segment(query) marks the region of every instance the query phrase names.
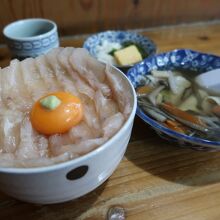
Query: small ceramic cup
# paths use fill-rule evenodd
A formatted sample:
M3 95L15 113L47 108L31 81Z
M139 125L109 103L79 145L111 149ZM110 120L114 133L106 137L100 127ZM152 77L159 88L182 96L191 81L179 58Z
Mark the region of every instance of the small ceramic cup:
M51 49L59 46L59 42L57 29L57 25L52 21L47 19L36 18L27 19L19 20L9 24L3 29L3 33L6 39L7 44L11 52L12 56L20 59L28 57L35 57L41 54L45 54Z

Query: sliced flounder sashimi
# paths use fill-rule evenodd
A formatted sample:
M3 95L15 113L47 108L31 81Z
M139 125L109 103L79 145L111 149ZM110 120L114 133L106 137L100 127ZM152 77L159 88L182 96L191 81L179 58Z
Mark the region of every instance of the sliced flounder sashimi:
M58 163L78 157L93 150L103 144L117 132L126 120L131 111L131 95L124 92L127 91L127 85L124 85L120 77L115 74L114 69L103 64L91 57L85 49L67 47L69 48L59 48L52 50L46 55L42 55L34 59L30 58L24 60L20 62L16 60L11 61L10 66L0 70L0 104L1 108L0 115L0 167L32 167L47 166ZM77 125L64 134L57 134L49 137L41 134L34 130L31 124L29 116L32 106L36 100L52 92L67 91L79 97L82 101L84 113L82 121Z

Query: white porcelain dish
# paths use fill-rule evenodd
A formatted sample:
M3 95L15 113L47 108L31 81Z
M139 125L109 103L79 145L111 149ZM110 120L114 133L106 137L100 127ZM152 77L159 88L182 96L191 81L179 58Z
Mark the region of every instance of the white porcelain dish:
M127 84L129 89L126 92L131 94L132 99L131 102L133 107L130 115L125 123L119 131L109 140L104 144L93 151L76 159L52 166L39 168L0 168L0 190L13 197L23 201L40 204L45 204L58 203L74 199L84 195L93 190L103 183L114 171L123 157L129 141L131 133L136 110L137 103L134 88L124 74L119 70L114 72L120 76L123 81Z

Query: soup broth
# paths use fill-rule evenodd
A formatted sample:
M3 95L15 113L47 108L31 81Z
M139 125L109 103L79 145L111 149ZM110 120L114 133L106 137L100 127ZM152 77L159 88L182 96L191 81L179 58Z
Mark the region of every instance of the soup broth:
M194 82L194 78L200 73L187 74L186 71L165 70L161 71L155 70L150 74L145 76L142 80L141 86L136 89L140 108L150 117L154 119L163 126L167 127L179 133L209 140L220 141L220 96L211 94L205 89L200 87ZM219 87L220 85L215 85Z

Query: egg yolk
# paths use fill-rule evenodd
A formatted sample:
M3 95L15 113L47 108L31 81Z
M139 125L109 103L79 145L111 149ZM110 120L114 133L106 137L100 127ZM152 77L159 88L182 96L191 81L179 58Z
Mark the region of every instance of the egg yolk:
M77 97L69 93L65 92L55 92L41 98L34 104L32 109L31 111L30 118L33 128L37 130L38 132L46 135L50 135L64 133L66 132L81 121L83 117L83 110L81 100ZM42 104L42 100L47 97L49 97L50 96L54 96L59 100L59 104L54 108L53 109L49 109L43 106Z

